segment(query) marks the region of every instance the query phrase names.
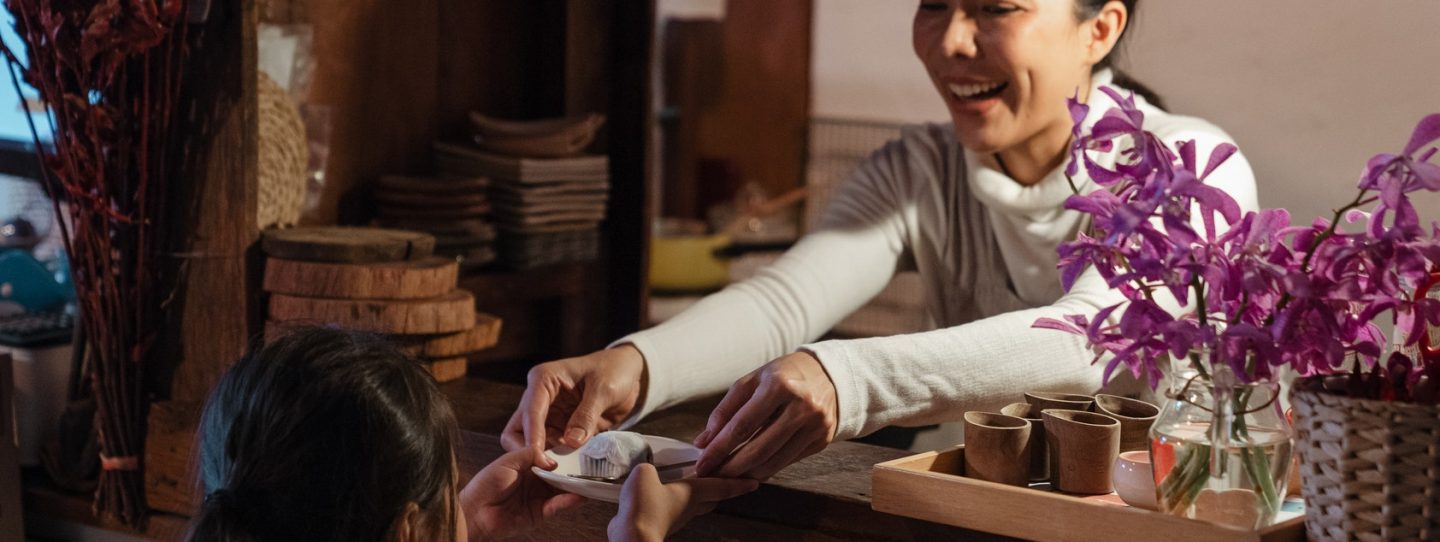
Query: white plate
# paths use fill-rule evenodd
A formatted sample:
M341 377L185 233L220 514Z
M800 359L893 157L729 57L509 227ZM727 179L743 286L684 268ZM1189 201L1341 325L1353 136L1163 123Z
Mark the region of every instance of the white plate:
M567 447L556 447L544 452L559 465L552 472L536 467L531 470L552 486L560 490L580 495L587 498L618 504L623 482L609 483L571 477L570 474L581 474L579 455L575 450ZM642 435L653 452L653 464L661 466L695 460L700 456L701 450L688 443L665 437ZM659 472L661 481L666 483L677 480L695 477L695 469L693 465L682 468L671 469Z

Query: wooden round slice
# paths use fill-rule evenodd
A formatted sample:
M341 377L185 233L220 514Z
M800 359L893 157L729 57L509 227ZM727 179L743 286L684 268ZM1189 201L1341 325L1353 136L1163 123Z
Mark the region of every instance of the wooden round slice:
M272 257L298 261L349 263L365 263L416 260L427 258L433 254L434 239L431 235L415 231L360 227L305 227L263 232L262 247L265 253Z
M476 312L476 326L467 330L450 334L422 336L393 336L392 340L402 351L414 357L431 359L461 356L490 348L498 343L502 322L499 318L488 314Z
M463 357L458 357L454 358L444 359L422 362L437 382L448 382L460 379L466 375L468 366L467 359Z
M265 291L306 297L340 299L417 299L438 297L454 289L458 281L458 264L451 258L432 257L422 260L365 264L349 264L318 262L304 262L274 258L268 258L263 285Z
M474 300L469 291L457 289L439 297L413 300L353 300L300 297L283 294L272 294L269 303L269 316L271 320L320 322L357 330L393 334L433 334L458 332L472 328L475 323Z
M475 327L455 333L428 335L389 335L389 339L401 352L418 359L436 359L463 356L494 347L498 343L502 327L502 320L492 315L477 312L475 316L476 322ZM265 325L264 339L266 343L272 342L298 327L317 324L313 322L268 320Z

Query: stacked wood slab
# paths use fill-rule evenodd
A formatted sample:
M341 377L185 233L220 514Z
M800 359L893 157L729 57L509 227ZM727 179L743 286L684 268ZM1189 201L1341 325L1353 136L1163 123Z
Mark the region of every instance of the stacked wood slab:
M467 356L496 344L502 323L496 317L476 312L471 292L457 288L459 265L455 257L435 256L436 238L423 232L374 228L321 227L270 231L265 234L261 245L268 256L263 287L269 293L267 342L296 326L326 325L386 335L404 352L422 362L440 382L465 376Z
M589 154L542 158L510 156L484 150L474 145L459 143L436 143L435 148L435 166L442 175L462 178L482 176L491 180L489 188L491 216L499 230L498 241L500 262L513 269L529 269L557 263L594 260L599 256L599 224L605 219L610 185L608 156Z
M458 258L462 270L472 270L491 264L497 258L494 246L496 230L490 217L493 205L489 194L490 178L482 176L447 176L429 177L407 176L385 176L378 181L374 194L379 210L378 222L381 226L429 233L435 237L435 254Z

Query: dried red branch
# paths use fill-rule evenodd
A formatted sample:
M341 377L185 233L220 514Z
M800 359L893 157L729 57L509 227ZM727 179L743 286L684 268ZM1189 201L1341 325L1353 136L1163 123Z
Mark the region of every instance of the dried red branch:
M36 140L44 166L44 184L57 204L55 210L69 219L60 223L76 286L81 326L91 352L89 377L98 407L97 421L103 456L112 458L143 457L146 399L143 389L146 362L158 331L159 300L168 297L155 274L159 220L181 155L171 147L182 142L173 136L186 54L185 2L178 0L3 0L15 19L16 30L27 49L24 58L0 44L7 65L37 91L46 105L53 138L48 150ZM128 525L141 526L146 510L141 470L104 470L98 485L95 506L97 513L113 516Z

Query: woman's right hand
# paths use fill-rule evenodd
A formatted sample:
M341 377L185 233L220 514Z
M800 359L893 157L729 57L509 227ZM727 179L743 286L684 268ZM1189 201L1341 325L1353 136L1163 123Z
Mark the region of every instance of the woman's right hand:
M629 417L637 405L644 387L645 367L643 355L633 345L626 344L582 356L544 363L529 370L527 388L501 437L502 446L508 451L528 447L541 451L558 444L578 448L598 432L609 429Z
M721 501L751 492L758 488L760 482L748 479L692 478L661 484L656 468L650 464L641 464L633 469L622 488L619 511L609 524L607 532L609 540L627 542L660 542L695 516L709 512Z

